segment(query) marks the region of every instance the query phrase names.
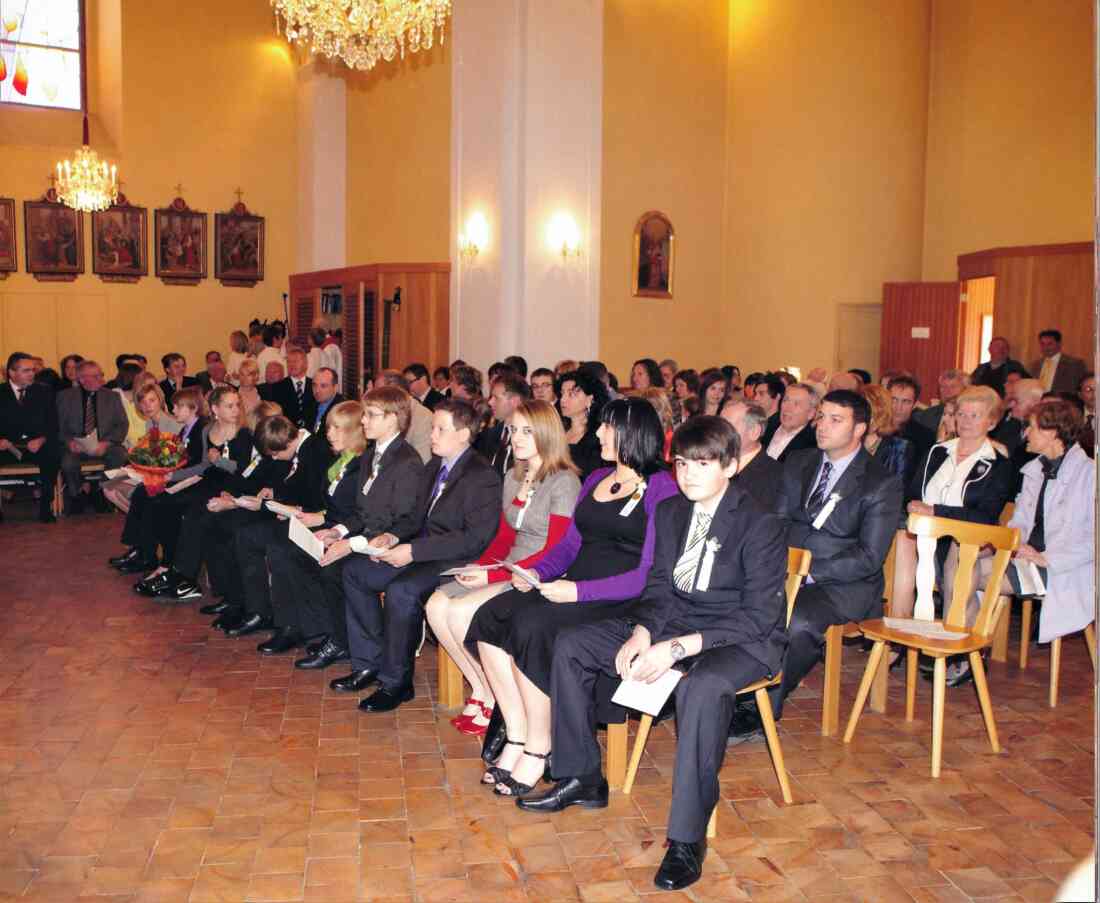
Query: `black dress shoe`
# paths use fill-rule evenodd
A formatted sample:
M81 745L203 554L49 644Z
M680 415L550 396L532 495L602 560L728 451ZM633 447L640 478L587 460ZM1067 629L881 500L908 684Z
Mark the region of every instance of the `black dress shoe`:
M369 697L359 702L359 709L366 712L375 713L393 711L405 702L412 700L416 694L412 686L407 686L390 691L383 687L377 690Z
M258 644L257 651L265 655L274 655L284 653L301 645L303 638L299 630L295 627L282 627L267 641Z
M153 577L146 578L134 584L133 591L138 594L150 598L158 596L175 586L172 571L166 571Z
M146 573L153 570L158 566L158 562L154 559L147 559L143 556L139 555L138 557L124 564L118 566L119 572L123 574L133 574Z
M226 630L226 632L229 636L236 637L246 636L264 630L268 630L274 627L272 618L258 614L251 614L244 618L238 625Z
M330 639L326 634L321 639L308 643L305 647L306 653L311 656L316 655L321 649Z
M212 622L211 627L227 631L233 629L240 625L244 620L246 616L244 609L238 606L231 605L226 609Z
M677 890L688 886L698 880L702 874L702 864L706 850L705 842L688 843L669 839L666 853L654 879L655 886L664 890Z
M377 681L377 669L365 669L363 670L354 670L349 674L343 677L334 679L328 683L331 689L341 692L359 692Z
M295 668L307 670L323 669L336 662L350 659L350 653L329 638L311 654L294 662Z
M217 602L205 605L199 608L199 613L206 615L219 615L233 607L223 600Z
M764 740L763 726L758 711L754 708L735 710L727 740L727 746L733 746L745 743L759 742Z
M129 562L141 557L141 551L136 547L132 547L123 554L109 559L110 566L117 568Z
M516 800L516 805L523 810L538 812L559 812L572 805L578 805L583 808L596 809L608 807L609 791L607 781L603 780L594 785L585 785L576 777L559 780L550 790L543 794L523 797Z
M495 705L486 730L481 753L481 758L487 765L491 766L495 764L507 740L507 729L499 706Z

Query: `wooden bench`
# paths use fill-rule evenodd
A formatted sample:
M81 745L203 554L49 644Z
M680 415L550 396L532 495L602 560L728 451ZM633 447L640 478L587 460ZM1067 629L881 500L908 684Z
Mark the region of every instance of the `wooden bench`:
M0 487L11 486L37 486L40 482L40 470L35 464L12 464L0 465ZM61 515L61 480L59 475L55 485L53 505L51 510L55 517ZM2 509L2 498L0 498L0 509Z

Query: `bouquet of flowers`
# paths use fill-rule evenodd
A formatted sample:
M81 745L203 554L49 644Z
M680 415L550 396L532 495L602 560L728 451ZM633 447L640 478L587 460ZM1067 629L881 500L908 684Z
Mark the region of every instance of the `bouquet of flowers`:
M179 436L155 430L151 430L131 448L129 459L131 467L141 475L149 495L155 495L164 490L168 475L178 468L186 459L186 449L183 442Z

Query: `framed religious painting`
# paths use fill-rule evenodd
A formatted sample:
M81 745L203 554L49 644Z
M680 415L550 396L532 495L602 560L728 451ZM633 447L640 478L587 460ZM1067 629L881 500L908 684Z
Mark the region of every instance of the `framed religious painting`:
M639 218L634 229L632 267L632 289L634 297L643 297L671 299L673 295L673 282L675 247L674 229L670 220L658 211L648 211Z
M207 248L208 230L208 214L191 210L182 198L176 197L169 207L154 210L154 247L156 275L167 284L194 285L207 276L208 270Z
M103 211L96 211L91 214L92 236L92 256L93 272L106 282L134 282L148 274L147 245L147 209L130 205L124 195L120 195L116 204Z
M14 272L17 268L16 222L15 215L15 201L11 198L0 198L0 279L5 279L8 272Z
M239 200L228 213L215 213L215 277L225 285L252 287L264 278L265 234L265 219L252 213Z
M40 281L71 281L84 272L83 218L81 214L57 201L55 191L51 188L41 201L24 201L24 233L27 271Z

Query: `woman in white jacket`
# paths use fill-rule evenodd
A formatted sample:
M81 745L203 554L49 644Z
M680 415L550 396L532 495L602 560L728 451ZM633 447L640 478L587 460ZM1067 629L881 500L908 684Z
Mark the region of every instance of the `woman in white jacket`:
M1017 595L1034 594L1042 597L1039 624L1040 644L1081 630L1094 620L1095 465L1090 455L1077 440L1083 437L1091 452L1092 436L1082 437L1083 420L1076 406L1062 399L1042 400L1031 413L1026 433L1027 451L1039 455L1022 468L1023 482L1009 526L1020 530L1021 544L1004 578L1001 593ZM982 558L978 563L983 581L988 577L991 558ZM1044 590L1036 593L1035 570Z

